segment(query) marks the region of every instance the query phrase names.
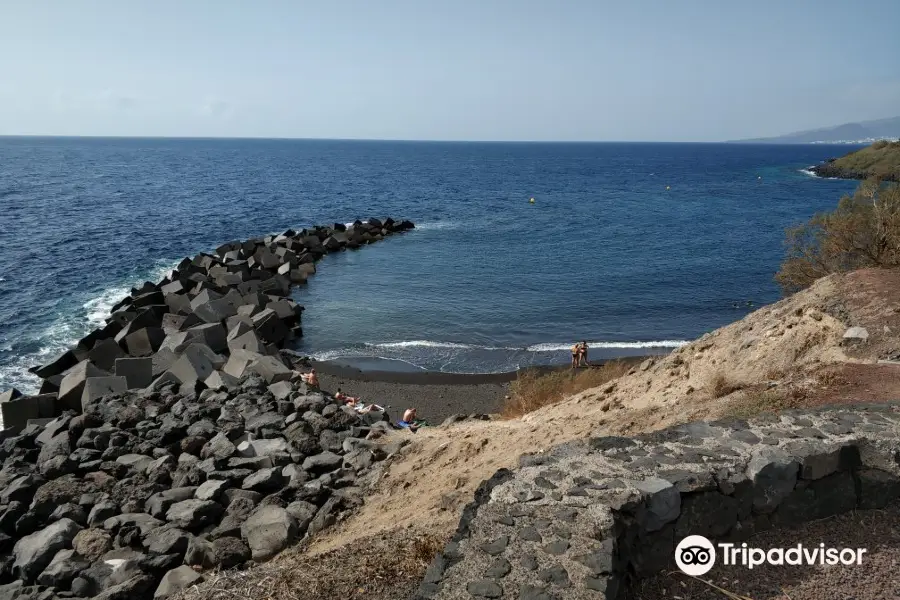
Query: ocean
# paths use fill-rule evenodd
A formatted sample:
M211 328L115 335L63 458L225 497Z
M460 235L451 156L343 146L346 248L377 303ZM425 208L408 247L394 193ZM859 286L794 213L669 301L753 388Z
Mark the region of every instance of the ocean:
M303 337L296 349L321 360L337 360L364 368L483 373L568 361L568 349L576 340L588 340L593 358L665 352L781 297L772 278L783 256L784 229L834 206L841 195L853 191L855 182L819 179L802 170L822 160L849 152L848 146L778 146L723 144L567 143L474 143L275 140L45 138L0 138L0 391L12 386L31 393L39 383L26 368L48 361L103 322L113 304L144 280L159 280L178 260L235 239L372 216L412 219L417 229L366 248L326 257L307 286L297 289L293 297L306 306Z

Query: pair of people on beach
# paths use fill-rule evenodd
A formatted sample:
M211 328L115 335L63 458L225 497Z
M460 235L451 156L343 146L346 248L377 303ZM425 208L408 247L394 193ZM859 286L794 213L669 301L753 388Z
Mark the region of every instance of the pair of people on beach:
M334 396L334 399L352 408L359 414L365 414L373 411L384 411L384 408L375 404L364 404L359 397L354 397L344 394L339 387Z
M588 346L586 341L574 344L571 349L572 357L572 368L576 368L581 366L590 367L587 356L588 354Z

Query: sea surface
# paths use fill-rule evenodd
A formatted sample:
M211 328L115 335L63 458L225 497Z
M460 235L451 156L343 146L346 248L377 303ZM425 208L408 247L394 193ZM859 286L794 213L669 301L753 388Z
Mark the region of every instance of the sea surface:
M700 144L567 144L60 138L0 138L0 390L13 385L28 393L38 384L26 368L48 361L103 322L111 306L135 284L161 278L180 258L209 250L226 241L371 216L412 219L418 229L371 246L330 256L319 264L319 273L293 295L306 306L300 350L317 358L344 361L367 368L422 369L468 373L505 371L528 365L567 362L570 344L587 339L593 357L666 352L780 297L773 276L783 256L784 229L833 206L855 183L814 178L803 168L849 151L849 147Z

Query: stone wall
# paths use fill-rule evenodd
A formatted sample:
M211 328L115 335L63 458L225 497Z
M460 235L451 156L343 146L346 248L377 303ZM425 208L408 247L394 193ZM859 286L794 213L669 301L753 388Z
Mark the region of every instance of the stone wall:
M358 248L415 227L410 221L379 220L373 218L346 226L340 223L223 244L214 251L183 259L172 273L157 283L146 282L114 306L105 326L90 333L51 363L30 369L43 380L38 396L24 396L14 389L0 393L0 413L5 427L23 428L30 419L54 417L66 409L81 412L83 406L101 397L149 387L157 389L168 382L196 392L204 389L233 390L243 376L255 373L271 381L274 372L284 372L291 366L279 352L294 338L302 335L301 318L303 308L288 298L291 286L302 284L317 271L314 263L330 252Z
M473 502L465 509L454 537L430 565L416 597L423 599L517 598L524 600L592 598L609 600L621 598L629 579L649 576L671 564L676 543L688 535L703 535L714 541L740 541L758 531L860 509L879 508L900 497L900 403L786 412L745 421L698 422L632 438L600 437L564 444L544 454L525 456L517 472L502 470L480 487Z

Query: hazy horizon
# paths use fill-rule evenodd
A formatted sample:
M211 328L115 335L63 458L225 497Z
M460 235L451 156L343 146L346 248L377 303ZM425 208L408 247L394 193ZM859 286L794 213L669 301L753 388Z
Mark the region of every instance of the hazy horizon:
M581 0L559 3L505 0L420 3L396 0L375 5L357 0L322 2L263 1L252 6L239 2L95 2L17 3L0 7L6 33L0 41L0 136L24 136L535 142L715 142L761 137L897 116L900 94L900 41L893 30L900 4L889 0L871 0L849 13L837 1L729 5L704 0L676 6L661 0L647 0L630 4Z

